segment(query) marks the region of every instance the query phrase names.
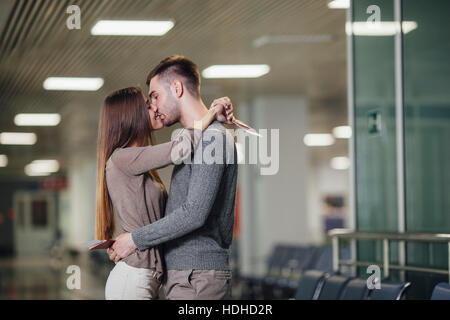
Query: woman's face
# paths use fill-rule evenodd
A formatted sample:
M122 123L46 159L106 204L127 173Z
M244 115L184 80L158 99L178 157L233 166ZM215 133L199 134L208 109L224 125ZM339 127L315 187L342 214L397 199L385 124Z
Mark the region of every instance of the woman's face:
M143 97L146 103L149 115L150 123L152 130L158 130L164 127L164 125L161 118L154 110L154 109L145 95L143 93Z

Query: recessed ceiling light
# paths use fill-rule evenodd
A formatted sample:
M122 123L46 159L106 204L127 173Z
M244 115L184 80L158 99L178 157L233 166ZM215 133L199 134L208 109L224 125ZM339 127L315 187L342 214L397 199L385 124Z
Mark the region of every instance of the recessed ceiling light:
M25 166L25 173L30 176L43 176L51 174L49 173L57 172L59 169L59 162L56 160L35 160L29 164Z
M338 126L333 129L333 134L336 138L343 139L349 139L352 135L352 130L350 126Z
M92 35L106 35L129 36L161 36L167 33L174 26L174 22L169 20L167 21L136 20L135 20L100 20L92 27L91 32Z
M18 126L55 126L59 124L61 119L60 115L56 113L24 113L20 114L17 114L14 119L14 123Z
M392 36L396 34L400 29L400 25L398 22L388 21L372 22L362 21L350 23L348 21L346 24L346 31L347 35L351 35L352 33L357 36ZM402 21L402 30L405 35L418 27L417 22L413 21Z
M346 9L350 7L350 0L329 0L328 3L328 7L331 9Z
M105 81L101 78L96 78L74 77L49 77L44 81L43 85L44 89L49 90L72 91L98 91L103 85Z
M331 168L338 170L344 170L348 169L350 165L350 161L348 157L342 156L340 157L335 157L331 159L330 164Z
M0 155L0 167L6 167L8 163L8 157L5 155Z
M330 134L306 134L303 140L306 146L328 146L333 145L335 141L333 136Z
M241 65L213 65L203 70L202 74L204 78L257 78L262 76L266 74L270 71L270 67L265 64L243 64Z
M32 145L36 143L37 138L35 133L29 133L9 132L2 132L4 133L0 133L0 144L9 145Z

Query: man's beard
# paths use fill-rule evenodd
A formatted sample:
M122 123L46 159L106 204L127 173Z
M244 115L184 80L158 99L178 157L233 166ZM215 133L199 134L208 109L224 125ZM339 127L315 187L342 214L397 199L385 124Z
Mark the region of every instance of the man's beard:
M179 121L180 115L180 107L178 102L173 96L169 96L168 100L166 103L167 108L166 106L167 113L165 115L165 119L161 121L163 122L164 126L170 126Z

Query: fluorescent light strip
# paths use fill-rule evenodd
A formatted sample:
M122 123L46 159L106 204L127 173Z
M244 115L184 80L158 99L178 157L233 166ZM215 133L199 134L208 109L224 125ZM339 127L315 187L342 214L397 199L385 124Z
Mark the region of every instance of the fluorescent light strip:
M34 113L23 113L21 114L17 114L14 119L14 123L18 126L55 126L59 124L61 119L60 115L56 113L42 113L38 114Z
M33 169L29 169L26 165L24 172L25 170L26 175L31 176L48 176L52 173L46 172L35 172L31 170Z
M43 85L44 89L49 90L72 91L97 91L103 86L104 82L103 78L94 78L72 77L49 77L44 81Z
M396 34L400 30L400 26L398 22L388 21L374 22L360 21L351 23L347 22L346 25L346 31L347 35L351 35L352 33L357 36L392 36ZM406 34L418 28L417 22L413 21L402 21L402 27L403 33Z
M7 132L2 132L4 133L0 133L0 144L9 145L32 145L36 143L37 139L36 134L34 133L29 133Z
M350 0L331 0L329 1L328 2L328 7L331 9L346 9L350 7Z
M303 142L308 146L328 146L333 145L335 141L334 137L330 134L306 134L304 137Z
M213 65L203 70L202 74L204 78L257 78L269 73L270 69L269 65L263 64L249 64L245 65L244 64L240 65Z
M0 167L6 167L8 163L8 157L5 155L0 155Z
M331 159L330 164L331 168L335 169L336 170L344 170L348 169L350 165L350 161L348 157L335 157Z
M350 126L338 126L333 129L333 134L336 138L343 139L349 139L352 135L352 130Z
M57 172L59 169L59 164L57 160L34 160L34 161L27 165L26 165L24 170L27 175L32 176L45 176L51 174L49 173Z
M91 32L92 35L105 35L128 36L161 36L167 33L174 26L174 22L172 21L128 20L100 20L92 27Z

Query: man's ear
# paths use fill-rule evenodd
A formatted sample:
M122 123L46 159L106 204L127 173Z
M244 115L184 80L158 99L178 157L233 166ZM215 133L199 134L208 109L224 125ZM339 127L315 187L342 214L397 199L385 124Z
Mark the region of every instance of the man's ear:
M172 83L171 88L172 92L177 98L181 98L184 92L184 88L183 83L179 80L174 80Z

